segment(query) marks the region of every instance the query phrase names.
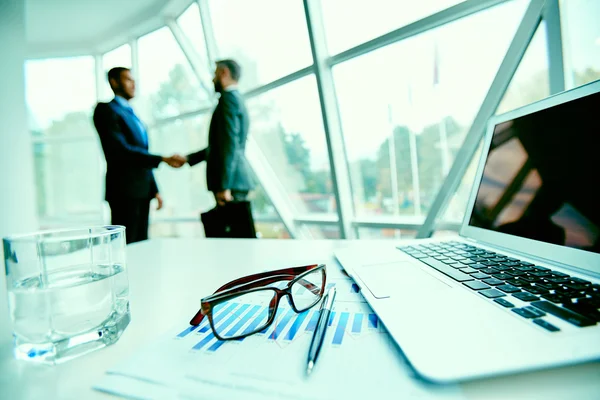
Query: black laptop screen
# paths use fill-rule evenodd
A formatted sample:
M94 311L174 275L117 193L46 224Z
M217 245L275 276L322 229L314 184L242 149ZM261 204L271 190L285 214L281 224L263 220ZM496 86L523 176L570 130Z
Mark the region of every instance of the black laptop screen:
M549 108L496 125L469 225L490 230L546 242L600 253L600 92Z

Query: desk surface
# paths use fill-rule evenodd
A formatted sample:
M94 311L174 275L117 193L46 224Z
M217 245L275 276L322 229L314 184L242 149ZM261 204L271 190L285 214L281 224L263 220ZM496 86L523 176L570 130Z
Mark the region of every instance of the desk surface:
M0 276L0 399L108 399L114 397L92 390L91 386L99 381L105 370L127 357L145 344L154 340L165 330L182 320L187 321L197 310L200 298L226 282L242 275L258 271L319 262L336 263L331 252L336 248L351 246L366 246L382 241L281 240L170 239L158 239L130 245L127 251L132 321L120 339L116 344L57 366L31 365L25 362L14 360L12 356L12 339L10 334L4 275ZM589 364L469 382L461 385L468 399L600 399L600 363Z

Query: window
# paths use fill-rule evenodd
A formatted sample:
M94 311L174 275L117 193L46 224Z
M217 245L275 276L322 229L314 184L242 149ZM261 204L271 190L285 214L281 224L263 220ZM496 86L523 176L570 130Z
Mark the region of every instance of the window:
M38 215L43 222L50 223L67 224L79 222L103 223L104 170L103 155L98 143L94 140L81 139L61 142L43 141L35 141L33 147L38 209Z
M561 17L563 48L566 79L566 90L600 79L600 26L598 22L600 14L600 3L596 0L561 0L559 4Z
M26 80L26 98L29 111L29 123L32 136L37 197L38 214L43 224L69 224L83 221L97 223L102 222L103 210L103 159L92 121L92 111L96 102L94 61L92 57L35 60L27 61L25 66Z
M215 66L210 64L206 47L205 39L198 5L195 1L177 20L177 22L184 34L192 45L192 49L197 55L199 60L202 76L202 81L205 87L212 91L213 84L212 81L213 73Z
M387 215L408 215L425 216L445 178L502 60L528 3L519 1L506 3L359 57L334 67L333 71L352 183L355 208L358 216Z
M205 41L198 4L195 1L177 20L177 22L186 36L190 41L198 55L200 55L205 63L204 65L208 67L208 59Z
M163 209L159 211L151 211L152 219L162 220L170 218L187 218L198 219L200 212L207 211L215 205L214 198L211 193L207 191L206 180L206 163L201 163L193 167L185 166L179 169L171 168L163 162L155 172L155 178L164 202ZM206 148L208 141L208 133L210 114L205 114L197 117L176 120L149 130L149 145L152 153L168 156L177 153L184 155Z
M102 101L110 101L114 95L108 82L107 75L109 70L115 67L120 67L131 68L131 45L125 44L105 54L102 58L102 64L103 76L99 77L102 82L101 89L101 93L99 93L99 99Z
M401 229L385 228L358 228L358 234L360 239L405 239L414 238L416 235L416 231L412 230Z
M539 26L532 40L529 45L525 54L500 104L496 113L500 114L534 102L549 96L549 82L548 59L546 32L545 20Z
M94 136L93 126L90 122L92 111L96 102L95 77L95 65L92 57L68 58L36 60L27 61L25 66L26 82L26 99L29 112L29 124L33 137Z
M316 239L340 239L340 232L338 224L332 225L325 225L305 224L301 224L298 228L302 236L307 238Z
M462 0L379 0L364 1L360 0L328 0L322 2L322 9L327 41L329 52L335 54L404 26L461 2Z
M315 78L311 75L248 100L247 104L250 116L250 136L256 143L289 195L293 205L298 214L316 213L335 214L335 198L333 192L328 154Z
M138 95L133 104L145 123L150 124L158 119L174 116L209 105L213 97L213 92L202 88L187 61L179 46L168 28L162 28L139 39L139 52Z
M312 64L312 60L302 0L256 0L252 1L240 0L209 0L210 10L219 56L221 58L234 58L242 67L242 77L240 81L240 87L243 91L269 82Z

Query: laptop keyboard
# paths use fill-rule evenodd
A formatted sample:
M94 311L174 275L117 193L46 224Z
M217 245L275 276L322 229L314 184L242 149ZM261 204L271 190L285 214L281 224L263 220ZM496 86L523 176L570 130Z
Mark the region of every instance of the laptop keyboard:
M549 314L578 327L593 326L600 322L600 285L547 268L463 243L452 241L408 246L399 246L398 249L426 264L485 297L491 299L501 307L509 308L516 314L551 332L561 330L542 318ZM516 307L511 301L511 297L530 304L524 307Z

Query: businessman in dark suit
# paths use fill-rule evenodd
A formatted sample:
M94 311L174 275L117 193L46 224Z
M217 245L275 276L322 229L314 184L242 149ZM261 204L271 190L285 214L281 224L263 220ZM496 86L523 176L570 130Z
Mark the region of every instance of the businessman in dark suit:
M203 161L207 161L207 182L208 190L213 192L218 205L222 206L227 202L245 200L250 190L254 188L245 154L245 150L249 127L249 119L247 111L237 86L241 73L241 69L238 63L231 59L217 61L213 81L216 92L221 95L212 116L209 130L208 147L195 153L189 154L186 159L191 167Z
M111 224L116 225L125 225L127 244L148 239L148 223L150 202L154 197L157 201L157 209L161 209L163 202L154 177L152 169L157 168L162 161L173 167L181 167L185 162L185 158L181 156L164 157L148 153L148 136L145 126L134 112L128 102L135 96L135 82L128 68L117 67L108 71L108 80L116 97L109 103L98 103L94 111L93 120L101 142L107 165L105 184L105 198L111 209Z

